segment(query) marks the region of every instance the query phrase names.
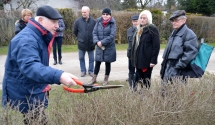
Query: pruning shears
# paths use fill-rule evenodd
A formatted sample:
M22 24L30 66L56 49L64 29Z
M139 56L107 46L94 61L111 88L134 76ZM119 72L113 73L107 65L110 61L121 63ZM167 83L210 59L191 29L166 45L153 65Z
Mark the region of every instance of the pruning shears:
M110 89L123 87L123 85L110 85L102 86L98 86L98 84L85 84L82 82L76 79L73 79L77 84L78 85L82 86L84 89L76 89L65 86L63 86L64 90L65 90L72 93L85 93L92 92L102 89Z

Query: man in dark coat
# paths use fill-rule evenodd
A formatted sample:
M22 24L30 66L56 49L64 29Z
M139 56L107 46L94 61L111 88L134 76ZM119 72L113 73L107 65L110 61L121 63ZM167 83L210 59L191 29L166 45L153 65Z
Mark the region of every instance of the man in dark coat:
M168 80L172 80L172 78L176 77L181 75L181 71L188 66L192 59L193 60L195 58L198 52L198 48L197 37L195 33L190 29L188 28L186 24L185 24L187 19L185 14L187 13L183 10L178 10L174 12L169 19L172 23L174 29L168 40L168 43L165 49L163 56L163 60L161 70L161 78L166 81Z
M94 26L95 26L96 22L93 18L89 16L90 10L90 8L86 6L83 6L82 9L82 17L78 18L74 23L74 33L77 37L78 41L78 50L80 63L81 73L81 77L84 77L86 74L85 56L85 53L88 52L89 61L89 65L88 72L90 76L93 76L94 62L94 55L95 43L93 43L93 38L92 34Z
M127 51L128 63L128 67L129 71L128 76L129 77L128 80L130 88L131 88L135 87L133 86L132 85L133 76L135 72L135 67L133 67L131 63L131 58L130 60L131 56L131 51L133 38L134 32L135 34L136 27L138 24L138 20L139 16L137 13L135 16L134 14L131 18L132 22L132 26L127 30L127 36L128 46Z
M76 85L73 78L78 79L74 75L64 72L60 70L49 67L49 57L52 45L56 31L59 27L58 20L63 18L58 11L53 8L49 6L40 6L37 11L35 19L31 18L28 22L27 26L14 37L11 41L9 46L7 58L5 64L5 72L3 80L2 104L5 108L8 106L19 111L24 114L24 116L28 118L24 120L25 124L33 124L29 122L37 120L37 124L47 124L44 115L43 117L44 110L48 105L48 101L47 96L50 89L49 84L56 84L60 85L61 83L68 86L72 85ZM30 116L31 120L28 119Z

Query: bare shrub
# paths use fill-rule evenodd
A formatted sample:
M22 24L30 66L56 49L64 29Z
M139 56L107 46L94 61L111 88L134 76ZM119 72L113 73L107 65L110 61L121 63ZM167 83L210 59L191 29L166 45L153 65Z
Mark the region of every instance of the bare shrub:
M120 125L131 124L135 125L150 124L158 125L156 124L211 124L215 123L215 79L215 75L207 73L203 78L197 79L188 79L187 83L185 84L178 79L175 79L173 84L169 84L165 90L167 91L167 95L163 98L160 92L160 79L153 79L151 88L148 90L144 89L140 90L141 92L136 93L132 93L129 89L127 83L123 82L111 82L111 84L125 84L124 88L107 90L103 90L87 94L78 94L70 93L63 91L62 86L52 86L51 95L49 102L49 107L45 111L48 117L50 125L55 125L62 124L66 125L77 124L91 124ZM10 109L11 108L3 109L1 106L0 111L0 123L3 125L12 125L21 124L24 118L18 113Z

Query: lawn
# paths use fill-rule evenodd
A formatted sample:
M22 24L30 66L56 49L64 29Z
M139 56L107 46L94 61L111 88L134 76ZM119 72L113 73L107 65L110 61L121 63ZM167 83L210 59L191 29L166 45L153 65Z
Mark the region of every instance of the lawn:
M77 45L63 45L62 48L62 52L77 52L78 50L78 49ZM8 51L8 46L0 46L0 55L6 55ZM116 44L116 49L119 50L127 50L128 44ZM162 50L165 46L165 44L161 44L161 48Z
M62 52L77 52L78 50L78 49L77 45L63 45L62 48ZM0 55L6 55L8 51L8 46L0 46ZM119 50L127 50L128 44L116 44L116 49ZM166 44L160 44L160 49L164 49L166 46ZM215 43L209 43L209 45L214 46L215 46Z

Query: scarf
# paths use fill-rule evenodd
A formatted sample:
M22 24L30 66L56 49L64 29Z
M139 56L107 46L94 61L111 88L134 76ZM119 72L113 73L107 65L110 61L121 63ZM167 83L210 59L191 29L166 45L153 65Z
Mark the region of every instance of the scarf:
M139 45L140 39L141 36L143 31L143 27L138 26L135 32L133 38L134 36L132 43L132 50L131 54L132 56L132 60L131 58L133 66L136 67L136 52Z
M104 20L103 18L102 23L103 27L107 27L105 26L109 23L107 22L110 22L111 18L107 20Z

